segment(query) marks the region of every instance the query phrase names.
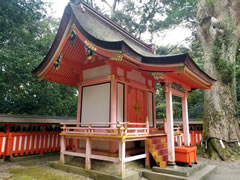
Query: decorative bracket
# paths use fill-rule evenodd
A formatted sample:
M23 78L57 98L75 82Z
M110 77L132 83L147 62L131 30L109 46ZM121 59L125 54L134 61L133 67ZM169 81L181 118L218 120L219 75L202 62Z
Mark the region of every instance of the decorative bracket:
M174 83L172 83L171 87L176 90L181 92L185 92L185 90L181 85Z
M117 52L113 53L113 57L109 58L112 60L117 61L122 61L123 59L123 53L115 53Z
M155 80L159 80L161 76L165 74L167 72L150 72L150 73L154 78Z
M73 47L75 43L76 37L76 35L74 31L72 31L68 39L69 39L71 47Z
M117 79L117 76L113 74L112 75L108 75L107 78L107 80L112 80Z
M53 66L53 69L54 67L57 71L59 69L61 64L62 58L62 54L60 54L56 60Z
M174 72L184 72L184 68L186 67L183 66L178 66L177 68L176 66L176 71Z
M93 55L94 55L97 50L97 48L93 45L94 44L88 41L86 39L84 43L85 43L85 49L87 57L87 59L91 60Z

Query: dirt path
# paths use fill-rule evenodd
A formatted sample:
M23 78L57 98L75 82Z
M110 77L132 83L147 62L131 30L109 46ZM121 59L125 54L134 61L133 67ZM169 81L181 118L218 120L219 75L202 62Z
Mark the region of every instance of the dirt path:
M198 157L198 160L201 161L205 162L210 165L217 165L217 168L215 172L210 175L207 179L208 180L240 180L240 160L235 162L226 162L214 160L210 160L205 158Z
M68 173L48 167L47 165L47 161L56 161L60 158L58 154L52 154L39 157L41 156L32 156L32 159L28 159L21 158L14 162L0 162L0 180L92 180L92 179L82 176L76 174ZM240 180L240 161L234 162L225 162L207 159L199 157L198 156L198 160L206 163L212 165L216 165L218 166L215 172L208 177L207 180ZM141 178L141 180L145 180L145 178Z

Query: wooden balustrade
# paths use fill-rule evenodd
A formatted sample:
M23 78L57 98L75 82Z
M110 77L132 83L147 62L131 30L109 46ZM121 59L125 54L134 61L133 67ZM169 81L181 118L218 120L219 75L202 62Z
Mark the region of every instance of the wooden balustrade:
M70 134L86 134L103 135L119 136L130 135L144 135L149 134L149 124L147 120L146 123L137 123L123 122L119 122L119 121L115 123L100 123L102 122L94 123L63 123L62 125L63 133Z
M202 139L203 131L191 131L189 132L190 138L190 142L191 146L194 146L200 143L201 139ZM182 134L177 134L177 136L176 134L174 138L175 144L177 144L179 146L184 145L184 135Z

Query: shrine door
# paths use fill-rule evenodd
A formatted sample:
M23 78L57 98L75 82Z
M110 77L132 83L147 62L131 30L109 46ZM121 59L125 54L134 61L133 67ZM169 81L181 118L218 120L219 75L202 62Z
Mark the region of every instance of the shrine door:
M128 118L128 122L135 123L145 123L146 106L146 101L145 92L139 89L134 88L132 87L128 87L128 100L127 105L128 109L127 112ZM136 126L134 127L142 127L140 126L134 125Z

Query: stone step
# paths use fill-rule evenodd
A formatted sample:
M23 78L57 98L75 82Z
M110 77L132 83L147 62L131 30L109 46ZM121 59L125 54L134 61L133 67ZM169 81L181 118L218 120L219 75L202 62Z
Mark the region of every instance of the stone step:
M187 180L187 177L178 176L169 174L161 173L150 171L143 171L143 177L147 178L149 180L161 180L159 179L168 180Z
M181 170L184 170L183 167L179 168L178 167L174 167L170 168L170 167L165 168L153 167L153 171L143 171L143 176L148 179L151 180L156 180L160 179L169 180L203 180L207 178L211 173L215 171L216 167L215 165L209 165L203 164L193 170L189 171L187 170L183 171ZM186 169L189 169L189 167L186 167ZM175 168L175 172L174 170Z
M180 176L187 177L204 168L205 166L206 168L206 164L204 163L199 162L197 165L195 164L194 163L192 167L173 166L170 166L166 168L163 169L158 167L153 167L152 170L156 172L170 174ZM164 158L163 159L164 161Z
M193 164L193 166L191 167L174 166L170 166L166 168L163 169L158 167L153 167L152 169L153 171L163 173L170 174L174 175L187 177L191 175L197 171L201 170L202 169L207 165L204 163L199 162L198 164Z
M207 166L200 170L196 172L192 175L189 177L188 176L188 180L202 180L206 179L209 175L215 171L217 167L216 165L207 165Z

